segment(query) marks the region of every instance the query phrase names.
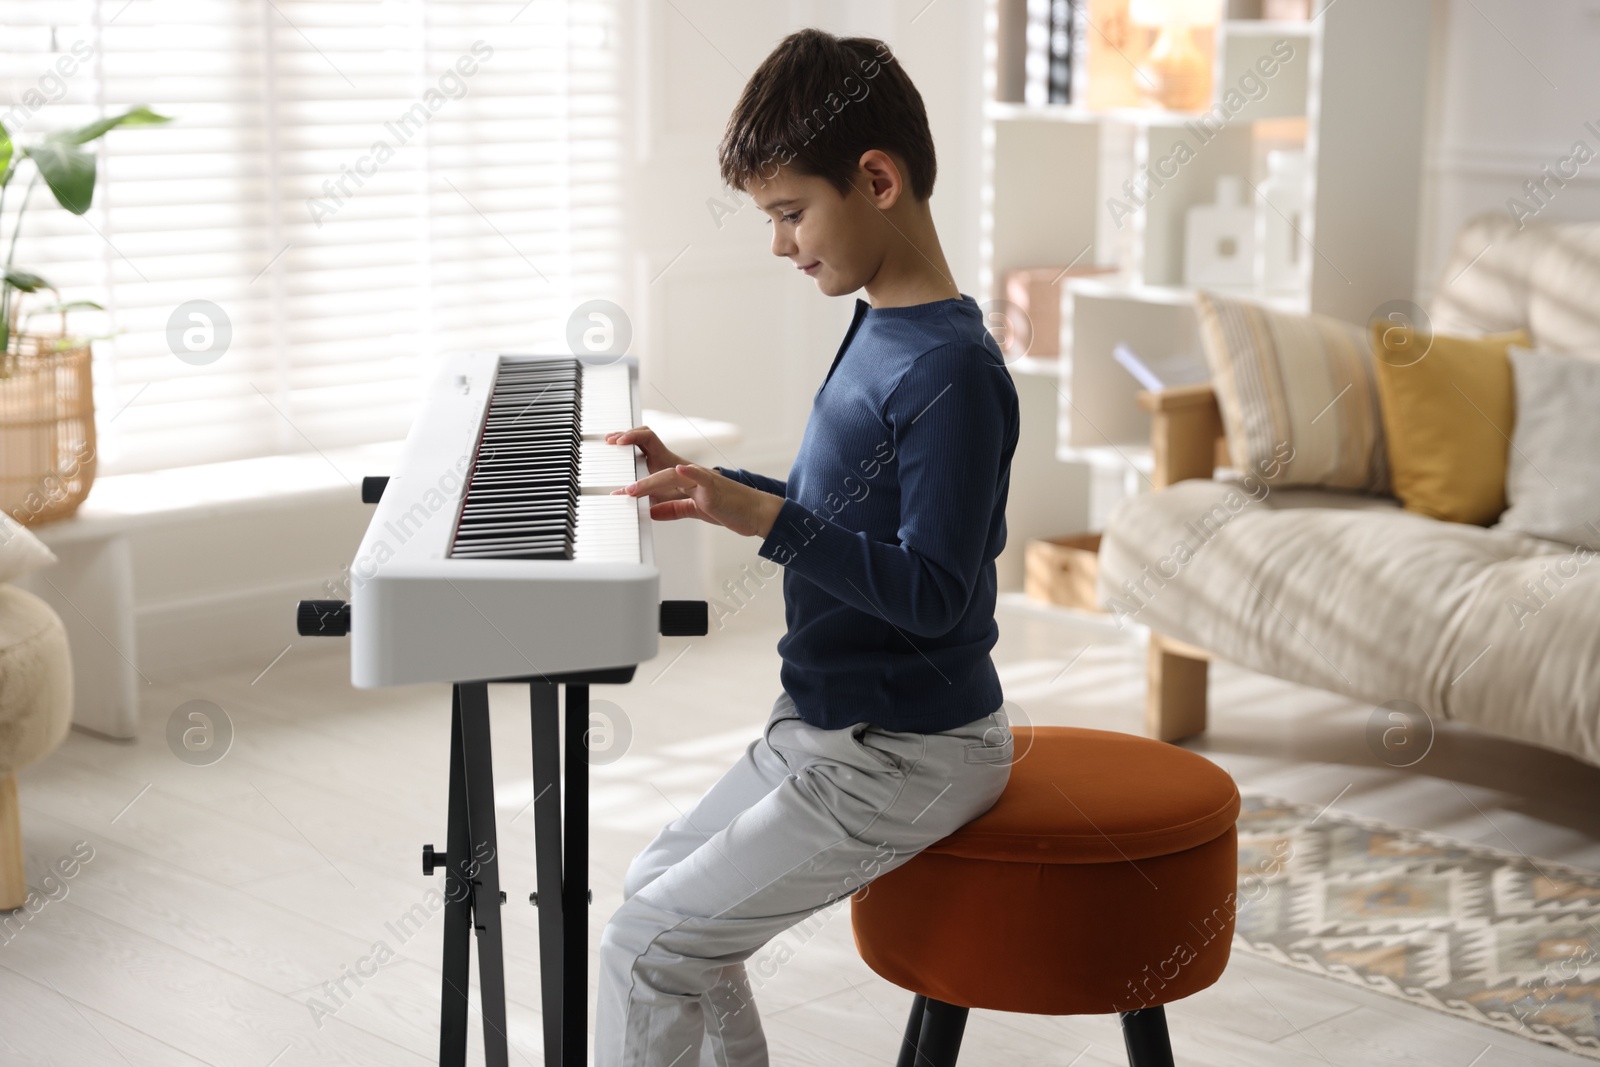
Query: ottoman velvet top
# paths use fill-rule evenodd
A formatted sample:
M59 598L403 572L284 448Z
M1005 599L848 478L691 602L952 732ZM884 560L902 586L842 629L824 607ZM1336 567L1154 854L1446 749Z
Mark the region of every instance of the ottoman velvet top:
M1015 726L1014 757L1008 786L993 807L955 833L928 847L927 851L976 859L1036 863L1099 863L1139 859L1185 851L1217 838L1234 825L1240 810L1240 797L1232 777L1210 760L1179 747L1120 732L1072 728Z

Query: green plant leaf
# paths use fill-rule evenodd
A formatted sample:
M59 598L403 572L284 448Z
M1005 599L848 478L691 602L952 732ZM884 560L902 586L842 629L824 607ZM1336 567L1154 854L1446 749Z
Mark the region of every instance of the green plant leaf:
M13 268L5 271L3 276L5 284L26 293L32 293L37 291L41 288L52 288L42 277L27 271Z
M72 142L48 139L24 148L24 154L35 163L39 172L61 206L76 215L83 215L91 205L96 175L96 157Z
M103 306L93 301L87 300L76 300L29 309L28 318L40 315L52 314L81 309L105 310Z
M157 114L145 106L138 106L118 116L106 117L74 130L60 131L46 135L46 139L74 144L83 144L96 139L113 129L123 125L132 126L160 124L172 121L172 117Z
M10 166L13 154L13 144L8 131L2 122L0 124L0 188L4 187L9 181L11 170Z

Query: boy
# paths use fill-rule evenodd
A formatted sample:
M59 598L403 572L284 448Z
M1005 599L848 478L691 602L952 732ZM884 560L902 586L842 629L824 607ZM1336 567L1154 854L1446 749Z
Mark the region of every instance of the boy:
M595 1067L766 1067L768 1053L743 963L775 935L845 897L989 809L1009 780L1012 739L990 650L997 639L995 558L1005 543L1004 511L1019 420L1015 387L975 302L953 283L930 216L936 159L921 96L882 42L807 29L786 37L750 78L731 117L718 153L723 181L749 194L773 228L772 251L805 272L829 297L867 291L815 401L787 482L742 470L687 464L644 426L609 436L612 442L640 446L651 473L622 492L648 495L654 520L697 518L762 541L757 553L782 565L787 632L779 642L782 686L761 736L689 812L668 824L633 862L624 880L624 902L602 934Z

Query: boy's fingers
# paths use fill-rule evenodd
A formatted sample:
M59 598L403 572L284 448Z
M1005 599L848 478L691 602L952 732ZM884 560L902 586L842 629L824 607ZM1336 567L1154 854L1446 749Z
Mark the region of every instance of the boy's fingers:
M684 463L677 465L674 469L680 474L700 484L708 484L716 477L716 473L698 465Z
M679 519L699 518L713 525L725 525L713 517L699 509L693 500L685 498L651 505L650 512L653 520L669 521Z
M659 521L666 521L697 517L698 510L693 501L688 499L680 499L652 504L650 508L651 519Z
M610 431L605 436L606 442L616 444L647 444L654 435L648 426L641 426L622 431Z
M627 495L640 496L659 491L665 488L680 488L687 479L678 473L677 468L667 468L644 477L624 487L624 491Z

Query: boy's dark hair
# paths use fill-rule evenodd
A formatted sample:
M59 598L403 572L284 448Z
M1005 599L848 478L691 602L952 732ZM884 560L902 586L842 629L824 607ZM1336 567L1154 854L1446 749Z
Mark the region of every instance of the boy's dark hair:
M872 148L896 153L908 171L903 176L915 198L926 201L932 194L936 171L935 151L922 97L883 41L861 37L841 38L811 27L785 37L748 80L729 119L718 150L721 179L730 187L746 191L752 182L774 178L780 165L828 180L842 196L848 195L861 155Z

